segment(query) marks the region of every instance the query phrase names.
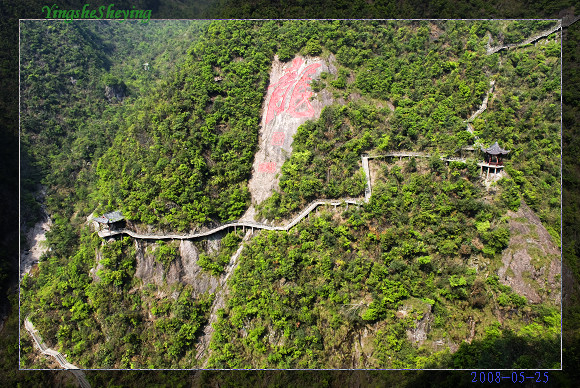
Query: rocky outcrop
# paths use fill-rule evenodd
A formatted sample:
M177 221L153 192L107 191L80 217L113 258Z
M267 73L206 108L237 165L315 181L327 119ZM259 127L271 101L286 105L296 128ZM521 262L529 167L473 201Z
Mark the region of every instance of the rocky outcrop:
M415 322L415 327L407 330L406 332L408 340L412 343L414 343L420 346L424 343L427 338L427 335L431 329L431 323L433 319L433 316L430 310L425 313L421 319Z
M164 273L162 264L156 262L154 257L151 253L147 252L147 247L152 244L149 244L145 242L146 241L135 239L136 257L136 271L135 276L143 280L144 284L151 283L162 286L164 277L163 278Z
M142 240L135 239L137 263L135 276L141 279L145 284L150 283L161 286L165 283L169 285L180 282L192 285L194 296L200 295L208 292L213 293L218 285L218 279L205 272L198 264L199 253L198 249L191 240L181 240L179 248L179 257L172 262L167 270L164 269L162 264L156 261L151 251L155 248L155 243L149 243Z
M118 84L106 85L105 88L105 96L107 100L112 101L116 100L121 101L127 96L127 89L126 85L122 82Z
M98 275L98 271L102 270L104 268L102 264L100 262L102 258L102 255L100 249L96 249L95 252L96 265L95 267L90 269L89 273L93 281L96 282L100 281L100 277Z
M199 253L194 244L189 240L184 240L180 242L179 252L181 257L180 264L182 268L180 275L180 281L193 285L195 294L202 294L207 292L214 293L218 285L218 279L203 271L201 267L197 264Z
M252 176L248 184L252 199L252 204L240 220L253 221L255 213L254 206L268 198L278 186L281 167L287 158L291 155L293 138L299 126L308 120L315 120L320 117L322 109L333 101L330 93L324 89L315 93L310 86L312 81L320 78L322 72L336 74L336 68L333 63L333 56L326 60L318 57L307 57L297 56L290 62L286 63L282 62L275 56L270 73L270 82L264 102L260 132L260 142L259 149L255 156Z
M21 250L20 255L20 276L23 277L25 273L30 273L32 267L38 263L41 256L48 251L48 247L46 244L46 232L50 230L52 222L46 210L44 203L41 207L41 215L42 219L31 228L27 228L25 224L21 222L21 230L25 237L26 244L24 249ZM43 187L36 195L36 200L41 203L43 203L46 193L45 189Z
M518 294L524 296L531 303L538 303L548 301L558 304L560 303L560 250L555 245L552 238L535 213L523 202L517 212L509 212L509 227L511 236L508 246L502 254L502 260L503 266L499 269L498 274L501 283L509 286Z

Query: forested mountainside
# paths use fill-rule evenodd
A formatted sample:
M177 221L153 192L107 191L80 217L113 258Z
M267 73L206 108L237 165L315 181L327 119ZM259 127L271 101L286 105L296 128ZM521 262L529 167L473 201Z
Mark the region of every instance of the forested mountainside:
M110 146L120 126L124 127L128 116L136 104L179 63L183 61L188 47L198 36L203 22L144 23L81 22L23 21L21 28L21 144L23 219L30 224L40 217L40 205L34 197L40 183L48 189L47 203L51 216L61 221L59 227L67 228L71 214L80 210L86 213L90 192L94 191L96 161ZM167 46L166 39L171 39L174 44Z
M22 29L22 129L24 193L28 219L34 222L34 189L39 182L47 187L46 205L54 224L47 236L50 249L22 283L22 315L30 317L48 345L66 354L70 363L87 368L470 368L557 368L560 363L560 274L554 274L560 237L560 35L556 32L521 47L491 53L490 47L518 41L553 27L554 22L450 21L216 21L209 23L157 22L146 28L138 24L26 22ZM323 72L306 85L314 100L325 93L333 100L318 117L298 127L289 156L281 168L279 189L257 207L257 222L270 225L284 224L316 199L364 198L367 177L373 182L370 201L313 212L289 231L254 231L244 244L242 231L229 230L211 240L152 242L124 236L102 240L87 220L90 215L121 209L133 231L188 232L238 219L250 207L252 164L259 145L270 71L275 60L291 64L298 56L328 60L337 71ZM510 152L503 179L483 182L476 152L466 159L446 163L441 158L461 157L461 147L489 146L497 141ZM508 253L527 261L521 281L534 291L534 300L518 293ZM371 161L369 178L360 167L361 154L378 155L396 151L416 152L417 157L406 160L378 159ZM22 331L23 367L41 367L49 364L35 355L29 335ZM132 43L115 39L121 35L133 36Z
M477 143L488 146L496 140L513 153L507 169L528 203L536 210L557 240L560 228L559 149L559 42L555 41L497 55L485 55L488 29L499 34L512 26L504 25L503 29L494 22L491 28L485 22L468 24L461 22L450 21L431 25L405 26L372 34L363 30L373 28L367 24L354 27L366 37L356 41L351 37L353 47L343 45L349 38L348 31L335 32L326 44L336 51L337 60L345 65L336 80L322 79L314 88L329 87L346 99L346 104L329 108L320 120L304 125L294 140L294 152L286 166L281 181L282 194L274 196L264 204L264 216L273 217L286 215L313 198L351 196L362 193L363 188L356 185L355 171L361 152L379 153L389 150L424 150L459 157L459 148ZM465 123L479 107L493 80L495 89L485 111L473 121L470 132Z

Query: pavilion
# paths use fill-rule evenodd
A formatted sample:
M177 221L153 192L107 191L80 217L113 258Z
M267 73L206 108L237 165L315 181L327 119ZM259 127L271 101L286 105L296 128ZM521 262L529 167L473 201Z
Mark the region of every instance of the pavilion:
M103 225L109 229L109 230L113 230L117 228L122 227L124 223L124 217L120 211L113 211L115 212L110 212L98 217L92 219L99 224L99 231Z
M503 157L511 151L504 149L500 147L497 141L490 147L488 148L481 147L481 150L484 154L484 161L477 164L481 167L481 174L483 174L485 168L487 171L487 176L489 176L490 170L493 169L492 175L501 172L504 167L503 161Z

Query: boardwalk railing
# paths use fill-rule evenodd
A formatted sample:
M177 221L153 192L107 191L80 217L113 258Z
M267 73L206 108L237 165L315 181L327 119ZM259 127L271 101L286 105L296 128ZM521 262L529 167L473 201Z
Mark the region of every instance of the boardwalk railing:
M361 156L363 169L366 175L365 198L347 198L332 200L316 200L312 202L299 214L287 224L283 226L275 226L261 223L244 221L230 221L208 230L183 234L165 233L160 232L152 233L140 233L125 228L114 230L102 230L97 233L102 238L125 234L134 238L152 240L174 239L179 240L194 239L209 236L229 228L236 227L260 229L274 231L287 231L293 227L317 207L321 205L330 205L337 206L343 204L350 204L359 205L369 202L372 194L372 189L369 164L369 159L385 157L419 157L428 158L432 155L421 152L416 152L400 151L377 155L370 155L364 154ZM449 162L454 161L467 162L466 158L444 157L440 159Z
M38 332L27 316L24 322L26 330L29 332L38 348L39 348L42 354L49 355L56 359L56 360L63 369L70 369L77 379L79 383L82 388L91 388L91 387L84 374L78 367L68 362L64 356L59 352L47 347L40 336Z
M103 230L98 232L99 237L109 237L121 234L126 234L134 238L153 240L174 239L193 239L208 236L229 228L236 227L241 227L261 229L275 231L287 231L299 222L318 206L327 204L337 206L343 203L359 205L364 201L361 199L354 199L348 198L340 200L318 200L313 202L289 223L284 226L275 226L253 222L243 221L236 221L225 223L209 230L195 233L181 234L144 233L136 232L125 228L116 230Z

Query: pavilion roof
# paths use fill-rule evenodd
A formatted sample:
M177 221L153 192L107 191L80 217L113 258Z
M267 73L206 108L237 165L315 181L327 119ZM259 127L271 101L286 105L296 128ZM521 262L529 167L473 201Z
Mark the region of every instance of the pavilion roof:
M112 223L120 221L124 219L123 214L119 211L115 211L113 212L106 213L102 216L93 218L94 221L101 223Z
M491 147L487 148L487 149L482 147L482 151L484 151L486 153L493 155L505 155L509 153L511 151L503 149L499 146L497 140Z

